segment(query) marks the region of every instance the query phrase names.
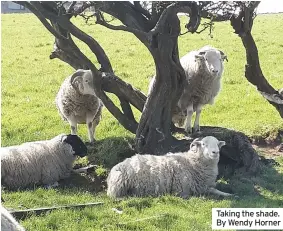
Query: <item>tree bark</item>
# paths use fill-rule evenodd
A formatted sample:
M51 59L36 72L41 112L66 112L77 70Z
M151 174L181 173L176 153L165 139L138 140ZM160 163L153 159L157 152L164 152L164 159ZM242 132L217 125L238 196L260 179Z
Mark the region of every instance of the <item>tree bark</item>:
M171 133L171 125L172 111L176 104L180 96L183 89L183 84L185 80L185 74L179 60L178 45L177 39L180 32L180 23L177 14L177 10L174 6L170 6L162 14L158 23L153 31L150 49L155 62L156 72L155 83L146 103L143 110L136 136L136 147L138 152L142 153L163 154L167 152L174 139Z

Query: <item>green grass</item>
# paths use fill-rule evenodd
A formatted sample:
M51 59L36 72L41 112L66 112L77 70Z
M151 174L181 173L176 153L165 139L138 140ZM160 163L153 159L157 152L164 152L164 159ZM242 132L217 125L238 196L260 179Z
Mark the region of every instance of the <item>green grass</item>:
M5 201L4 205L10 208L26 208L103 201L105 205L78 210L65 210L55 211L38 217L33 216L21 222L28 230L131 230L211 230L211 207L283 207L283 157L275 159L281 164L276 167L264 167L262 174L248 180L240 174L227 181L234 192L240 196L241 200L218 200L214 198L194 197L188 200L167 196L157 198L129 199L118 202L112 201L102 192L98 194L83 188L74 187L53 189L49 190L40 188L16 192L2 191ZM1 125L2 147L34 140L48 139L60 133L70 133L69 125L60 118L54 103L55 96L64 78L73 72L72 68L59 60L52 60L48 58L53 48L53 38L32 14L2 15L2 98ZM208 44L221 48L228 56L229 62L225 64L222 89L213 106L206 106L202 113L201 124L205 125L226 127L241 131L251 136L267 136L283 129L283 122L276 110L261 97L253 86L247 82L244 76L245 53L240 38L235 35L228 23L217 23L211 39L206 31L199 35L186 34L179 39L180 56L189 51ZM112 31L97 25L85 25L83 21L78 20L74 22L96 38L105 50L110 59L116 74L146 94L149 79L154 73L154 63L148 51L135 37L124 32ZM281 25L283 19L282 15L259 15L254 22L253 35L258 47L263 72L270 83L277 89L282 88L283 84L282 73L283 29ZM96 137L99 142L95 148L97 153L79 161L84 164L91 161L101 165L111 166L134 153L128 149L128 143L132 141L133 135L126 131L104 108L102 121L97 128ZM87 141L87 131L85 126L79 125L79 135ZM91 60L96 61L94 57L84 44L78 44ZM123 214L118 214L111 210L115 207L123 209ZM137 222L135 220L158 215L163 216ZM104 170L101 166L96 173L104 175ZM139 117L140 113L135 110L135 117ZM118 99L112 98L116 103Z

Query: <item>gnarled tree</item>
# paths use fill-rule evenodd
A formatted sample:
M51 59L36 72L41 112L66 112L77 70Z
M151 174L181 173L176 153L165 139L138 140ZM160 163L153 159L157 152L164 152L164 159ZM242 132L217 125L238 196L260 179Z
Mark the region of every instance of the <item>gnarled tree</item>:
M31 10L41 22L55 37L54 50L50 56L51 59L58 58L71 65L75 69L82 68L91 70L94 77L95 91L111 114L128 130L136 135L136 150L141 153L163 154L169 151L179 149L188 145L188 140L180 141L171 136L175 128L171 121L173 110L179 98L185 79L185 74L179 60L178 39L180 32L180 23L177 13L181 12L189 14L188 22L186 26L187 31L191 33L199 33L207 28L211 28L214 21L226 21L230 20L235 31L241 38L246 49L247 55L246 76L249 81L256 86L261 94L275 107L283 118L283 98L266 80L261 71L256 46L251 34L252 23L254 18L254 11L260 2L196 2L192 1L186 2L149 2L143 5L139 2L89 2L16 2ZM134 34L147 48L153 57L156 69L156 80L154 88L148 98L142 93L125 82L113 73L111 63L103 49L95 39L78 28L71 21L71 17L82 16L87 20L92 17L96 18L96 23L113 30L120 30ZM96 67L80 50L71 37L75 37L87 44L96 57L101 67ZM240 158L246 167L251 167L252 171L256 171L257 162L256 153L251 151L250 158ZM119 98L122 111L112 102L105 92L113 93ZM123 25L114 25L105 20L104 13L106 13L121 21ZM130 104L142 112L140 122L135 121ZM201 23L202 18L210 19L209 23ZM88 9L91 12L85 13ZM203 29L198 28L203 25Z

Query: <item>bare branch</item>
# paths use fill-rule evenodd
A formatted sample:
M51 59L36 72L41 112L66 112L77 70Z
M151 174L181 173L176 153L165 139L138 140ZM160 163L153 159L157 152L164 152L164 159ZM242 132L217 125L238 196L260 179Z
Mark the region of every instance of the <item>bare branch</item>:
M123 111L125 115L127 115L128 118L133 121L136 121L134 117L134 115L132 111L131 107L128 101L127 101L121 97L119 97L120 103Z
M115 95L128 101L129 102L140 111L142 112L144 107L145 102L147 98L144 94L130 85L130 84L126 83L121 79L115 75L110 73L103 73L102 76L102 89L105 91L115 94Z
M136 29L141 31L146 32L150 31L152 28L152 26L146 18L142 13L136 10L132 3L124 1L107 1L103 2L95 2L96 11L101 11L107 13L120 20L125 26Z
M81 14L82 13L87 9L94 5L94 3L89 1L83 1L79 2L82 4L80 6L76 6L78 5L76 1L73 1L72 3L67 10L67 14L76 16Z
M75 6L77 2L75 1L74 0L68 8L67 11L68 15L69 14L73 13L74 9L74 5Z
M141 13L145 16L148 18L146 19L150 19L151 18L151 14L148 12L150 11L148 11L141 6L139 1L134 1L135 10L139 11Z
M256 86L258 91L263 95L265 99L276 108L282 118L283 118L283 104L281 104L282 100L283 100L283 96L270 85L264 76L262 72L259 60L258 51L256 44L251 33L254 15L254 10L259 3L252 3L252 8L250 9L243 3L241 10L238 16L233 16L231 19L231 24L236 34L238 34L241 39L246 51L246 57L247 63L245 66L245 76L250 83Z
M78 28L73 24L69 21L68 24L67 28L70 32L72 34L88 45L88 46L91 50L96 56L98 61L101 65L102 71L110 72L113 73L113 70L110 61L108 57L101 46L100 46L98 42L90 36Z
M134 34L143 41L146 41L148 36L147 33L144 32L140 30L133 28L121 25L117 26L107 23L103 16L101 12L96 12L96 14L95 14L97 19L96 23L104 26L110 29L115 30L120 30L133 33Z

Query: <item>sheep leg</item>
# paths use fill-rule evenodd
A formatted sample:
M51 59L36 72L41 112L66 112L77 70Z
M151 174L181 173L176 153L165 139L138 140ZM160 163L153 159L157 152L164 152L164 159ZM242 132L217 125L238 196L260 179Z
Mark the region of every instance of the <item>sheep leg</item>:
M192 132L191 122L193 113L193 104L192 104L188 106L187 109L187 117L185 125L185 130L187 133L191 134Z
M86 120L87 125L88 129L88 136L91 144L93 144L95 140L94 137L94 130L96 126L94 126L93 121L93 115L92 117L88 116Z
M90 142L90 143L94 143L94 129L93 122L89 122L87 123L88 129L88 135Z
M197 105L196 110L196 117L194 123L194 132L196 132L200 131L199 120L200 120L200 116L202 109L203 105Z
M77 133L77 124L74 119L69 119L69 121L68 121L71 127L71 133L72 135L76 135Z
M235 195L232 194L223 192L214 188L210 188L209 191L209 193L219 196L230 197Z

